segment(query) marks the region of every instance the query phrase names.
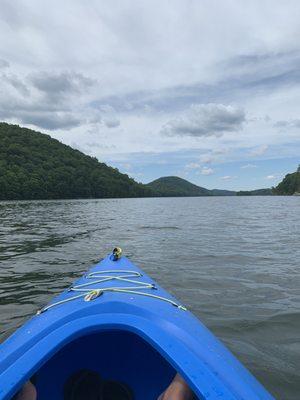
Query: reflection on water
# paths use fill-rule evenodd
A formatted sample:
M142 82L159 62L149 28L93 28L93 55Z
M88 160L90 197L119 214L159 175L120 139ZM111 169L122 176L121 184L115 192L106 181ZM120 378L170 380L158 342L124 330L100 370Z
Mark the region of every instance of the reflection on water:
M0 336L2 340L55 294L60 292L92 264L111 251L113 246L120 245L128 256L162 285L174 294L184 303L217 335L262 382L279 399L295 400L299 398L300 388L300 347L299 343L300 321L299 303L300 273L300 200L296 197L219 197L213 198L125 199L99 200L0 202L0 306Z

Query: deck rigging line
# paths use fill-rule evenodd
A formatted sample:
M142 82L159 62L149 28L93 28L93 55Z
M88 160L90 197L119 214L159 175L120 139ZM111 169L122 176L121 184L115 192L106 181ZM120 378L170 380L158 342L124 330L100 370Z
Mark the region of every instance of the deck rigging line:
M167 302L180 309L186 311L186 308L171 299L139 290L157 290L155 284L141 281L137 279L143 276L140 272L129 270L105 270L101 271L97 271L89 273L85 276L86 279L91 281L81 284L72 286L67 290L70 292L79 292L79 294L50 304L37 311L38 315L52 308L60 305L83 297L85 301L91 301L102 295L106 292L114 292L131 294L145 296ZM102 283L110 281L125 282L132 285L124 286L99 287Z

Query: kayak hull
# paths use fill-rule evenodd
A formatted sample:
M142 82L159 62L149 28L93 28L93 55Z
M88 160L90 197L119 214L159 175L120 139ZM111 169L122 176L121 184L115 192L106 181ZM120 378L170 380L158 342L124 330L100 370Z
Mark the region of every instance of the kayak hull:
M0 346L0 399L7 400L32 376L38 391L38 400L63 399L63 387L69 376L81 369L89 369L98 372L102 378L126 383L131 389L136 400L155 400L168 385L177 371L183 376L199 399L226 399L269 400L273 398L264 388L238 361L205 326L171 296L125 257L114 261L113 256L108 256L94 267L74 284L73 288L99 289L95 297L87 301L81 296L82 292L68 289L50 303L50 307L34 317L19 329ZM95 283L99 277L98 273L118 278ZM137 277L126 279L122 281L122 276L128 276L128 271L135 272ZM87 292L82 294L87 298L91 292Z

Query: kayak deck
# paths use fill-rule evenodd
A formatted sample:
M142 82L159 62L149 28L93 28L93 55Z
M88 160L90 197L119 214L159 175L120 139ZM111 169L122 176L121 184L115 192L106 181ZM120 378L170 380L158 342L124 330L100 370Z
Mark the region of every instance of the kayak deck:
M44 308L0 346L0 399L7 400L33 375L38 392L38 400L63 400L63 385L72 373L82 369L88 369L99 372L102 378L119 381L128 385L133 392L135 400L155 400L171 381L176 372L180 373L199 399L220 400L269 400L274 399L263 387L214 336L209 330L174 298L125 257L115 260L110 255L96 265L86 274Z

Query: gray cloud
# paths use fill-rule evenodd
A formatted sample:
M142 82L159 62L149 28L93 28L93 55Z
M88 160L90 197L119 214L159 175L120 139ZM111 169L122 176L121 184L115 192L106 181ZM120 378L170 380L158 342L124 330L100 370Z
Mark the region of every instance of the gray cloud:
M221 104L209 103L211 104L194 104L181 116L171 120L164 126L163 133L172 136L193 136L197 137L210 136L220 136L226 132L238 131L246 120L244 111L241 109Z
M1 5L1 9L0 20L13 29L16 29L23 25L28 18L27 14L25 19L23 18L22 20L22 11L26 11L23 9L25 8L23 4L19 4L17 8L13 3L8 0L2 0Z
M73 72L50 73L48 72L42 72L30 75L30 79L32 83L35 88L49 96L55 96L72 94L77 93L81 93L89 88L96 83L96 81L79 73Z
M300 128L300 119L293 119L291 120L282 120L278 121L273 125L277 128Z
M29 96L30 92L30 91L27 86L18 76L10 74L9 75L3 74L1 78L4 81L9 85L10 85L15 89L23 96Z
M119 126L120 124L120 120L116 118L104 118L104 122L107 127L110 128L114 128Z
M43 111L35 110L33 105L26 107L21 107L18 109L11 104L7 104L4 108L0 103L0 119L5 120L9 120L16 121L22 124L29 125L33 125L40 128L48 130L64 129L68 130L72 128L77 127L85 123L85 120L69 112Z
M217 81L208 83L200 82L170 86L166 88L155 90L140 90L116 96L111 96L100 98L94 101L93 106L98 107L104 104L110 104L118 111L132 113L150 108L154 111L162 111L169 112L182 110L191 104L198 103L229 103L233 101L243 103L245 99L245 95L249 97L260 95L267 95L275 91L283 90L292 86L300 85L300 51L294 51L292 52L267 52L260 54L239 55L217 64L217 68L223 72L219 74Z
M37 112L25 113L23 112L18 115L19 118L23 123L37 126L41 128L49 130L64 129L68 130L72 128L80 126L83 122L82 120L75 116L70 113L41 113Z
M2 74L0 85L0 113L0 117L5 120L10 120L17 121L23 124L36 126L40 128L50 130L63 129L68 130L86 123L89 114L88 105L86 107L84 98L89 89L95 82L94 80L74 71L55 73L46 72L38 73L33 73L28 77L20 77L14 73ZM94 109L90 113L95 114Z
M108 128L114 128L119 126L120 125L120 121L117 115L115 110L111 105L107 104L104 104L99 107L100 111L99 116L100 121Z
M0 69L8 68L10 66L9 62L3 59L0 59Z

